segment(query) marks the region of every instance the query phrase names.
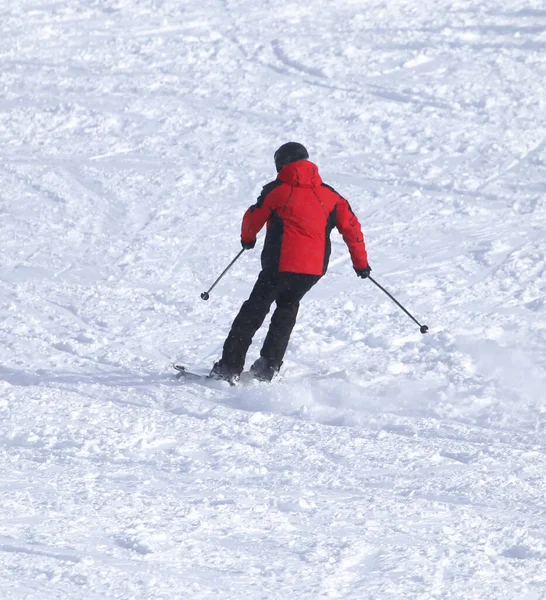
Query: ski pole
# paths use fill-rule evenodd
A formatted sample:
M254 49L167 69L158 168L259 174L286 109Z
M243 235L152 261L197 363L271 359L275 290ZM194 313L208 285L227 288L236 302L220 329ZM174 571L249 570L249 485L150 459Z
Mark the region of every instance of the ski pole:
M209 294L226 273L243 253L246 250L243 248L224 270L212 285L208 291L201 293L201 299L205 301L209 299Z
M428 330L428 325L421 325L414 316L410 314L408 310L399 302L383 287L368 274L368 278L380 289L395 303L417 324L420 328L420 333L425 334Z

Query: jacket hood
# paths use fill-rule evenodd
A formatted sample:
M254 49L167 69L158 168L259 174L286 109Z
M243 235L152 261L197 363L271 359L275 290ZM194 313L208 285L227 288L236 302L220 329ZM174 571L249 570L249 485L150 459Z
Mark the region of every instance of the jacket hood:
M322 180L319 174L317 165L307 160L299 160L285 165L278 174L276 178L287 184L298 187L317 187L322 184Z

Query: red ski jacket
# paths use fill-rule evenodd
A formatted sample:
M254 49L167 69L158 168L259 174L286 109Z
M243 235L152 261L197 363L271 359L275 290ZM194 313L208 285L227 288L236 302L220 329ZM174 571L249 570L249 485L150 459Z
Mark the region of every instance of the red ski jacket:
M317 166L308 160L301 160L284 165L276 180L264 186L256 204L247 210L243 218L241 235L242 241L249 243L255 240L259 231L267 222L267 233L261 259L264 270L316 275L322 275L326 272L331 251L330 234L334 226L338 229L349 249L355 270L368 267L367 253L360 224L347 201L332 188L322 182Z

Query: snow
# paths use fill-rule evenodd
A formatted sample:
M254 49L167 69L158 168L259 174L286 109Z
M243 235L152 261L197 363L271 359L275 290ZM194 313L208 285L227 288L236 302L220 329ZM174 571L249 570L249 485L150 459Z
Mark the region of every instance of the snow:
M0 598L14 600L207 599L484 600L546 600L546 318L546 7L536 0L365 0L296 2L273 0L21 0L2 3L0 18ZM274 173L273 151L290 139L306 144L324 179L346 196L363 223L373 275L431 331L426 335L376 287L355 277L342 237L334 234L330 271L304 300L279 382L235 387L176 382L169 367L175 359L205 373L217 357L233 318L259 272L259 248L245 253L203 303L200 296L238 252L240 217ZM258 333L248 361L255 360L265 332Z

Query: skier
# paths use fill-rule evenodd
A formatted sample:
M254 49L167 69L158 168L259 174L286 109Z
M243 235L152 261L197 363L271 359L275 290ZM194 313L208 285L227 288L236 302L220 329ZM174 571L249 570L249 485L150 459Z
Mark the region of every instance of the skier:
M292 330L295 324L300 301L326 272L330 253L330 233L334 226L338 229L349 249L354 269L358 277L367 278L371 270L359 221L346 200L322 181L316 165L309 161L309 154L302 144L288 141L273 154L278 177L264 187L256 203L247 210L242 220L241 239L242 247L247 250L254 248L258 233L267 222L267 232L261 258L262 270L248 299L243 304L232 325L224 345L221 359L212 366L210 377L235 382L243 370L246 356L254 335L262 324L274 300L276 305L260 356L249 369L256 379L270 381L280 369Z

